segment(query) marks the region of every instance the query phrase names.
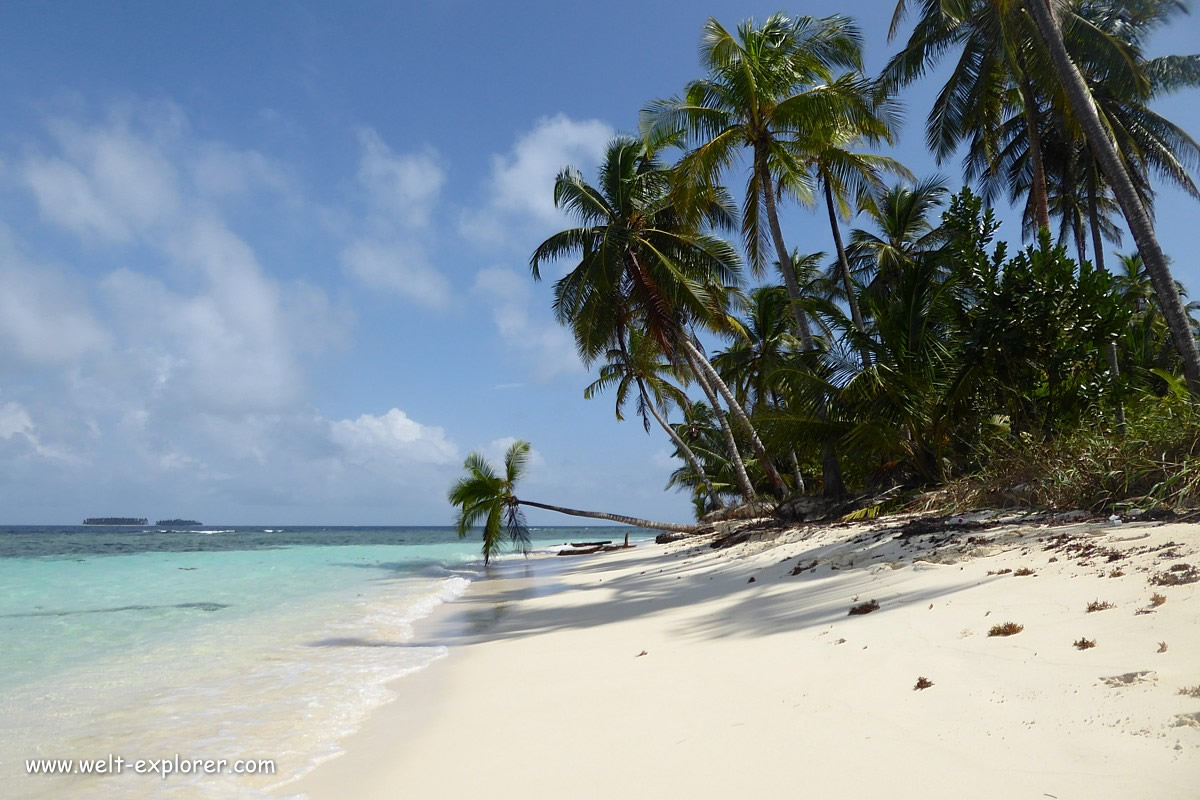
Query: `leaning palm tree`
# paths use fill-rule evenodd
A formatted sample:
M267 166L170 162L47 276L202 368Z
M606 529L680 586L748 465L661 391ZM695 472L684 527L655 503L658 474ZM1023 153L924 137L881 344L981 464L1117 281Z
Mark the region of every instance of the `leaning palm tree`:
M576 216L584 225L557 233L538 246L529 261L534 278L540 279L540 265L549 260L579 258L577 266L555 284L554 311L559 322L572 329L580 356L587 365L624 338L630 326L642 326L669 360L686 360L701 384L724 397L733 415L745 428L752 447L780 500L786 490L755 429L695 342L691 329L692 324L720 327L729 323L724 310L740 277L740 259L731 244L704 230L702 226L728 225L733 216L724 191L710 184L683 209L670 185L672 172L651 155L640 140L618 136L609 143L600 171L599 187L592 187L574 167L562 170L555 182L555 204ZM742 463L732 433L726 435L733 463ZM741 486L748 502L755 496L748 476Z
M534 507L574 516L605 520L635 527L689 533L699 532L697 525L656 522L622 515L573 509L520 499L515 494L517 484L524 472L529 460L530 443L516 440L507 450L504 457L504 472L502 476L480 453L471 453L464 462L465 475L454 484L448 494L449 503L459 509L455 523L456 530L460 538L467 536L476 525L482 528L482 552L486 565L497 555L505 538L522 553L528 553L530 540L522 506ZM624 542L628 546L628 532Z
M623 411L632 389L637 388L636 410L643 422L644 429L649 433L651 416L667 434L680 454L706 489L713 505L719 509L723 505L701 462L666 419L664 415L672 404L682 408L690 402L683 390L671 383L668 376L678 378L676 367L661 359L661 352L639 327L630 327L626 333L626 338L605 354L606 362L599 368L599 377L585 389L585 399L589 399L608 389L615 389L615 411L618 421L623 420Z
M1027 7L1044 41L1070 103L1073 114L1084 134L1090 148L1108 179L1152 281L1163 313L1182 361L1182 367L1192 395L1200 395L1200 353L1179 293L1146 208L1142 202L1109 134L1097 112L1093 97L1084 79L1066 49L1061 28L1046 0L1029 0Z
M694 146L678 164L683 186L704 185L739 164L740 150L750 150L750 174L743 206L742 233L752 269L761 275L768 260L764 252L767 241L772 242L792 306L797 335L807 350L815 346L804 306L803 290L794 273L778 217L778 201L785 192L806 200L814 191L805 169L785 144L797 134L833 119L857 119L875 114L874 98L859 92L863 62L861 31L845 16L789 18L776 13L758 27L750 19L739 25L734 35L712 17L704 25L700 60L709 75L688 85L683 96L657 101L642 111L642 129L649 143L686 141ZM822 444L825 492L837 495L845 492L840 465L831 440Z

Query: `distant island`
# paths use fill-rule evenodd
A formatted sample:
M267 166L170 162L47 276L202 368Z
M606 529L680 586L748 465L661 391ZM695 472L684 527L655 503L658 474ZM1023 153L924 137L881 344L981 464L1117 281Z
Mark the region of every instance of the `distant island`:
M131 526L148 525L147 518L106 517L96 517L94 518L88 518L83 521L82 525L113 526L122 526L126 525Z
M199 526L203 525L200 521L185 519L166 519L164 520L159 520L155 523L157 527L162 527Z

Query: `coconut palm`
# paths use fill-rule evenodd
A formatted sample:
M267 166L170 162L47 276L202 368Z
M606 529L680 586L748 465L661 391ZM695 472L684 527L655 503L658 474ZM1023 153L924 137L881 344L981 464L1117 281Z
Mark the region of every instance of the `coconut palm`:
M851 231L849 244L846 250L851 270L867 287L868 291L881 297L888 296L903 272L911 266L920 255L937 249L944 240L944 230L932 220L931 216L943 203L947 190L942 178L935 176L920 181L913 185L897 184L887 189L865 213L875 230L857 228Z
M792 270L777 211L781 191L804 197L813 193L806 172L785 145L797 132L834 118L854 118L871 114L871 102L858 91L861 81L852 74L834 77L838 70L862 70L861 35L855 23L843 16L790 18L776 13L758 27L752 19L742 23L733 34L712 17L704 25L700 58L708 76L690 83L682 96L656 101L642 112L642 129L650 143L679 139L695 145L680 161L679 172L686 184L704 185L736 166L741 149L750 150L750 174L742 210L742 233L752 269L761 275L767 262L764 245L771 240L792 302L797 336L811 349L811 330L800 306L801 289Z
M1180 296L1146 208L1138 196L1133 183L1098 113L1088 86L1067 51L1059 24L1045 0L1029 0L1027 7L1048 50L1069 101L1075 119L1083 131L1089 146L1108 179L1151 278L1163 313L1182 361L1183 371L1192 395L1200 395L1200 353Z
M838 221L839 217L849 218L856 209L869 209L875 206L875 196L883 191L883 175L888 173L911 180L912 174L895 159L875 153L855 151L859 145L894 141L892 128L885 114L872 113L854 118L842 118L825 125L813 127L794 143L799 156L808 167L823 196L835 245L838 265L853 323L860 335L866 332ZM864 93L863 103L870 103L868 95L876 90L863 81L857 90ZM864 365L868 363L869 351L865 346L861 351Z
M671 171L650 154L641 140L618 136L609 143L600 171L599 187L592 187L574 167L563 168L555 182L555 204L578 218L583 226L562 231L545 240L534 252L529 263L535 279L540 279L540 266L550 260L579 258L577 265L554 286L554 310L558 321L572 329L580 355L587 365L624 338L629 327L641 325L669 360L686 360L700 382L725 397L735 418L746 428L757 458L781 498L785 487L751 423L694 342L690 327L694 323L719 326L728 324L724 309L740 276L740 259L731 244L702 229L703 224L727 226L733 217L725 192L711 184L693 195L685 208L670 187ZM727 437L733 463L742 462L732 434ZM748 477L741 487L751 500L753 493Z
M627 329L626 339L606 354L606 362L599 368L599 377L585 389L584 397L589 399L604 391L615 388L615 411L618 421L623 420L623 410L632 389L637 388L636 410L643 422L644 429L649 433L651 416L667 434L682 457L688 464L705 487L713 505L718 508L723 505L700 461L664 417L670 405L683 407L690 402L683 390L671 383L668 377L679 378L675 366L661 359L661 352L639 327Z
M460 538L467 536L476 525L482 528L482 552L486 565L498 554L505 539L526 555L529 548L529 535L522 506L534 507L574 516L605 520L635 527L690 533L699 531L696 525L656 522L622 515L573 509L520 499L515 494L517 484L525 472L531 449L529 442L515 441L504 454L504 470L502 475L480 453L472 452L464 462L465 475L454 484L448 494L449 503L459 509L454 526ZM624 542L628 546L628 533Z

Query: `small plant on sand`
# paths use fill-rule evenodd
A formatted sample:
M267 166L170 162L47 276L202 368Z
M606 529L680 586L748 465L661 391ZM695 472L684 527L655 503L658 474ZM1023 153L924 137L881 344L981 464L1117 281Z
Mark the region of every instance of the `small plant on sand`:
M1014 571L1013 575L1018 577L1023 576L1031 576L1036 574L1034 570L1025 566Z
M850 615L865 615L881 608L876 600L870 600L870 601L853 606L848 613Z
M1087 613L1091 613L1111 609L1115 607L1111 602L1095 600L1088 604L1086 609Z
M989 575L1002 575L1011 573L1013 571L1009 568L1005 568L1000 570L996 571L989 570L987 574Z
M1024 626L1013 622L1008 622L996 625L991 628L988 633L988 637L1004 637L1014 635L1023 631Z
M1123 576L1126 574L1119 568L1115 568L1109 572L1108 577L1111 578L1118 578Z
M1158 648L1157 653L1164 653L1168 651L1168 647L1167 642L1163 641L1158 643Z
M1096 646L1096 640L1092 640L1082 637L1073 643L1073 645L1076 649L1085 650Z
M927 689L933 686L933 682L922 676L917 679L915 686L913 687L914 691Z
M1158 593L1154 593L1151 598L1150 602L1153 607L1158 607L1166 603L1167 599L1166 597Z
M1189 687L1184 687L1179 689L1178 694L1200 699L1200 685Z

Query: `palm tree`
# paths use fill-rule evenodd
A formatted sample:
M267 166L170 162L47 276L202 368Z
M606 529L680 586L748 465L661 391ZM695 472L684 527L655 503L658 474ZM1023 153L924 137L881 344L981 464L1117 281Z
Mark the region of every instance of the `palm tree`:
M1070 103L1074 116L1084 133L1089 146L1108 179L1151 278L1175 345L1181 356L1183 371L1192 394L1200 396L1200 353L1184 307L1164 254L1155 234L1152 222L1116 149L1098 114L1090 91L1067 51L1059 25L1045 0L1029 0L1028 8L1048 49Z
M886 190L873 206L864 210L876 231L857 228L851 231L847 254L852 272L860 276L870 293L886 298L902 275L921 255L937 249L944 241L944 230L929 218L941 205L947 191L943 178L932 176L913 185L897 184Z
M855 120L839 120L834 124L813 129L796 144L823 194L837 255L837 262L852 320L859 334L866 335L866 330L838 222L838 217L851 217L851 199L857 208L870 209L876 204L874 196L882 191L884 172L911 179L911 173L895 159L874 153L856 152L852 149L860 142L876 143L893 140L892 128L882 116L869 115ZM865 366L869 363L869 349L864 345L860 352ZM873 91L866 83L859 90L865 93Z
M541 263L562 258L579 258L578 265L554 285L554 310L558 321L572 329L581 358L587 365L624 338L629 326L642 326L669 360L686 359L702 386L706 384L730 401L732 396L695 345L688 329L691 323L725 325L724 307L740 275L740 259L731 244L701 229L702 224L728 226L733 217L724 191L710 184L682 209L670 187L671 171L650 155L641 140L618 136L609 143L600 171L599 187L590 186L575 168L563 168L555 182L555 204L576 216L584 225L554 234L537 247L529 261L534 279L539 280ZM780 498L785 490L783 483L746 415L734 404L729 410L747 430L758 459ZM727 438L733 463L742 462L731 433ZM754 495L748 478L742 486L748 502Z
M635 527L690 533L698 532L699 526L656 522L622 515L573 509L520 499L515 494L517 484L526 469L531 448L527 441L515 441L504 455L504 472L502 476L480 453L472 452L464 462L465 475L453 484L448 495L449 502L459 510L454 524L460 539L469 534L473 527L482 523L482 552L486 565L497 554L505 537L523 553L528 553L529 545L528 529L521 506L535 507L574 516L605 520ZM624 542L628 546L628 532Z
M711 182L738 163L738 152L746 147L751 153L750 177L743 205L742 231L752 270L761 275L766 263L763 245L772 240L793 308L797 335L808 349L812 348L811 331L799 304L803 296L791 267L778 216L778 202L781 190L805 195L812 191L804 170L785 144L795 133L832 118L870 114L853 76L833 77L837 69L862 70L861 35L855 24L844 16L790 18L776 13L757 28L752 20L744 21L733 35L712 17L704 25L700 57L708 77L689 83L683 96L657 101L642 111L642 129L651 144L677 140L681 133L695 145L678 164L686 184Z
M862 38L857 26L844 16L790 18L776 13L757 28L751 19L740 24L734 36L712 17L704 25L700 59L709 76L689 83L683 96L651 103L642 113L642 130L651 145L679 141L681 135L696 146L681 159L677 170L685 187L706 185L737 164L740 149L750 149L750 175L742 208L742 233L752 269L760 274L765 268L764 244L772 241L792 306L797 335L807 350L814 346L811 329L803 309L803 294L792 268L777 211L780 192L790 192L803 199L813 192L805 170L785 144L793 135L833 119L856 119L874 114L873 101L864 106L860 75L850 73L834 78L836 70L862 70ZM825 491L830 494L842 494L845 490L833 442L825 442L823 456Z
M584 398L589 399L606 390L615 387L616 393L615 413L619 421L623 419L623 410L632 387L636 387L638 395L636 408L645 429L649 434L651 416L667 434L679 452L705 487L714 506L719 508L723 505L701 462L663 416L670 404L682 407L690 403L685 393L667 380L664 373L675 375L674 365L660 360L661 351L653 346L654 342L637 327L627 329L627 339L606 353L606 362L599 368L599 377L585 389Z

